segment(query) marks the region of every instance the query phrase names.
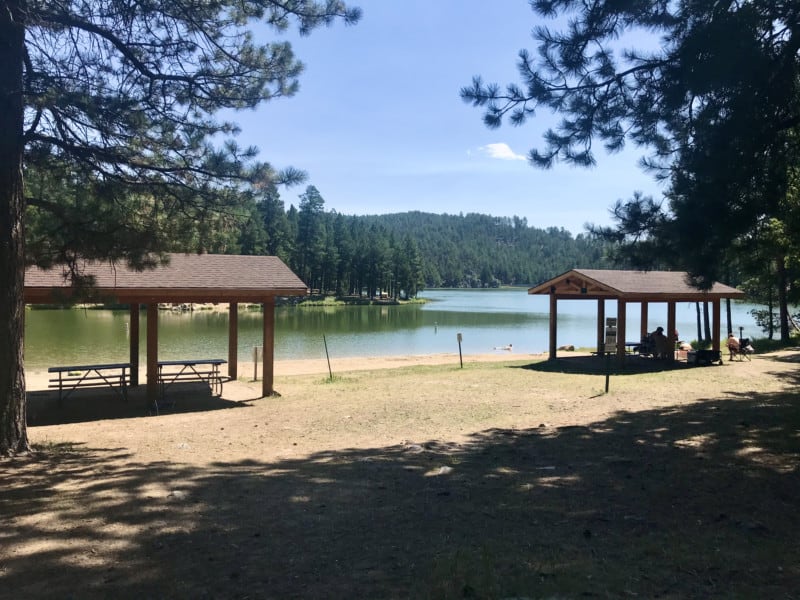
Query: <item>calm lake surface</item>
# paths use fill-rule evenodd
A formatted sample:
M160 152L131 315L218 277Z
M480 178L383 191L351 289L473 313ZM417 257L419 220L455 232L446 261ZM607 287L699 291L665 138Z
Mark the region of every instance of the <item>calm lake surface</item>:
M424 305L317 307L276 307L275 359L325 358L324 334L331 357L418 355L458 351L457 333L463 334L462 350L465 355L505 351L495 349L513 344L513 355L545 352L548 346L548 297L527 295L527 288L493 290L429 290L419 294L430 301ZM37 369L58 365L128 361L128 311L59 309L55 310L28 310L26 314L25 360L28 368ZM227 312L199 311L181 313L161 311L159 315L159 355L160 359L227 358ZM594 347L596 332L596 301L559 301L558 345L572 344L578 347ZM262 312L239 309L239 361L251 361L253 346L261 344ZM695 305L690 303L679 303L675 312L680 339L691 340L697 338ZM745 336L756 337L762 335L749 312L753 305L734 303L731 308L734 332L743 327ZM666 304L650 304L649 309L649 329L666 325ZM628 332L639 332L639 304L628 306ZM140 317L141 363L145 362L146 318L144 310ZM606 302L606 317L616 316L616 302ZM723 302L722 315L725 330L725 311Z

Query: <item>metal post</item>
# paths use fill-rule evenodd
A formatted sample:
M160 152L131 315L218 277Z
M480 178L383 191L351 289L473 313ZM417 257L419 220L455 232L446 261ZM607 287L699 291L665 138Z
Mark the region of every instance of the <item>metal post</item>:
M329 370L329 377L330 381L333 381L332 371L331 368L329 354L326 339L325 334L323 334L323 339L326 356L328 368Z

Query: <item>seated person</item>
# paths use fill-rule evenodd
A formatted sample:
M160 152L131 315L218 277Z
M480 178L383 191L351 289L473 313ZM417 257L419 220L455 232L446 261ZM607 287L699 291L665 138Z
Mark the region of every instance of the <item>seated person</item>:
M729 351L729 361L731 360L741 352L741 348L739 340L735 337L733 333L731 332L728 337L727 343L727 347Z
M651 336L655 347L655 352L654 356L657 358L668 358L669 354L669 346L668 339L664 334L664 328L659 326Z

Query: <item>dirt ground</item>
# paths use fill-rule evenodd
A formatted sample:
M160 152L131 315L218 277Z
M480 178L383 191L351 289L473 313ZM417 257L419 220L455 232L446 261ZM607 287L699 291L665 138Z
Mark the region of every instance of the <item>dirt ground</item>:
M605 379L603 359L571 355L549 364L543 357L500 354L467 357L460 369L458 355L336 360L331 381L325 361L293 361L276 365L276 397L258 398L261 384L248 381L249 365L240 365L240 381L226 382L221 399L192 384L170 393L175 403L157 416L148 416L140 389L126 402L102 390L80 390L59 407L43 373L28 373L30 438L38 450L33 456L0 460L0 597L33 598L709 598L800 598L800 414L800 348L707 368L667 364L637 357Z

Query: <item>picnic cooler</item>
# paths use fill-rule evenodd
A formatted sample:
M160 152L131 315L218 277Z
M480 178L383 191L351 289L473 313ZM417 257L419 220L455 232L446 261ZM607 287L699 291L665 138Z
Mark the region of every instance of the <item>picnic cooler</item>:
M692 350L687 352L687 363L697 365L709 365L715 362L721 362L721 355L720 351L710 350Z

